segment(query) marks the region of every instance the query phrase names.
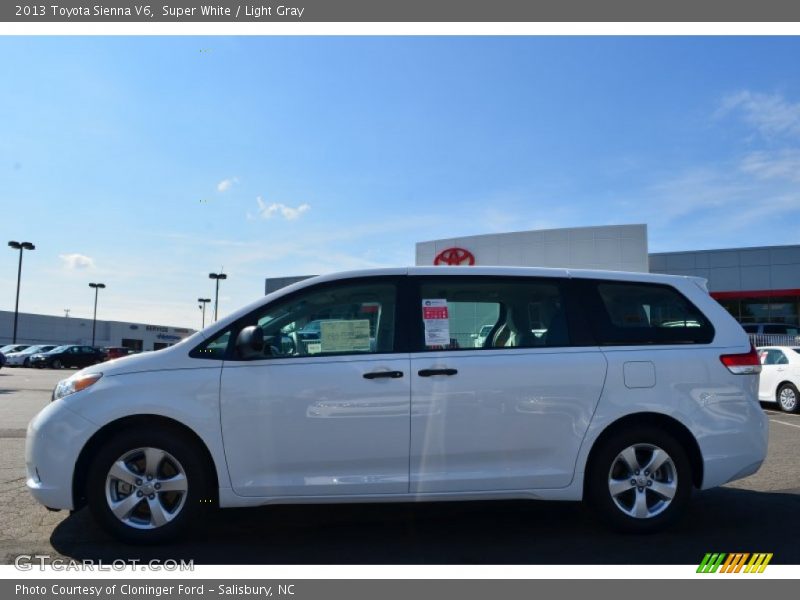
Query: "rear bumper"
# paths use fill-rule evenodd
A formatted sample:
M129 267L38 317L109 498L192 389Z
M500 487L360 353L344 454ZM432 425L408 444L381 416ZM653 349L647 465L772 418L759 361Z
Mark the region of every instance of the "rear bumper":
M704 461L704 474L701 489L709 489L754 474L761 466L767 455L769 430L768 419L757 402L749 400L742 400L733 402L719 402L708 405L703 409L712 413L714 419L707 419L705 423L714 423L713 429L708 428L698 440Z

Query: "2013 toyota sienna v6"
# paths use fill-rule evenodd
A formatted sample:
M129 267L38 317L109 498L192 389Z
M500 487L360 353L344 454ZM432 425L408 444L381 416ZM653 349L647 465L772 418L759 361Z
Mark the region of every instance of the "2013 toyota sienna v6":
M37 500L49 508L75 510L87 504L97 521L118 538L131 542L154 542L172 537L210 506L239 507L281 503L449 500L518 498L591 501L607 524L627 531L653 531L673 520L687 504L692 488L708 489L756 472L767 450L767 423L757 400L759 360L742 328L705 290L702 280L664 275L498 267L416 267L343 273L313 278L274 292L168 349L91 366L58 383L51 403L29 424L26 453L28 487ZM319 324L319 335L299 335L312 322Z

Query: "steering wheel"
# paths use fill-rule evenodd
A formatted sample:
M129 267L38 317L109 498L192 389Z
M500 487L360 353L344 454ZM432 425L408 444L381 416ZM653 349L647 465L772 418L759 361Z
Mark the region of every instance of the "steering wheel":
M292 356L296 354L297 346L295 341L291 335L283 334L279 334L271 337L269 344L269 354L272 356Z

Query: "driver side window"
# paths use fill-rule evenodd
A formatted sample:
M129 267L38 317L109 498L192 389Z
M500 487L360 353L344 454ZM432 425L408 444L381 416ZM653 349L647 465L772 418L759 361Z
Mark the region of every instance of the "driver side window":
M394 340L397 286L393 283L382 282L340 283L315 287L284 300L278 300L253 313L233 329L226 329L190 354L195 358L222 360L233 353L232 360L259 360L276 358L385 353L394 352ZM246 359L237 352L235 335L248 326L259 326L263 335L263 349L255 352L248 350Z
M275 358L385 353L394 352L394 339L397 285L382 280L363 283L347 282L317 286L285 300L278 300L252 313L233 328L226 329L190 353L191 357L218 360L259 360ZM238 332L254 326L260 329L254 337L254 346L241 353L236 347ZM263 348L258 341L263 335Z
M286 301L268 306L263 313L257 315L254 323L262 329L264 336L264 358L278 358L326 355L382 353L394 351L394 337L396 285L389 283L373 283L353 284L332 285L314 289Z

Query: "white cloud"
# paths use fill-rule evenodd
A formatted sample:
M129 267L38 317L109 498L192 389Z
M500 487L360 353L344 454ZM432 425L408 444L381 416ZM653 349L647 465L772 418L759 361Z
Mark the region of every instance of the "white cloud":
M745 122L753 126L766 136L785 135L800 135L800 103L792 103L779 94L767 94L757 93L746 90L724 97L721 107L717 112L717 116L725 116L732 113L737 113L741 115Z
M238 177L234 177L230 178L224 179L218 183L216 187L218 192L223 193L229 190L233 185L238 183Z
M281 203L274 203L267 205L260 196L256 199L258 206L258 214L264 219L269 219L275 216L280 216L287 220L295 220L311 208L309 204L305 203L301 204L296 207L291 207Z
M774 152L760 151L751 153L744 158L740 165L741 170L760 179L785 179L796 182L800 182L800 150L794 149L785 149Z
M76 253L72 253L70 254L62 254L58 256L62 260L62 264L65 269L72 270L80 270L94 268L95 264L93 259L84 255Z

